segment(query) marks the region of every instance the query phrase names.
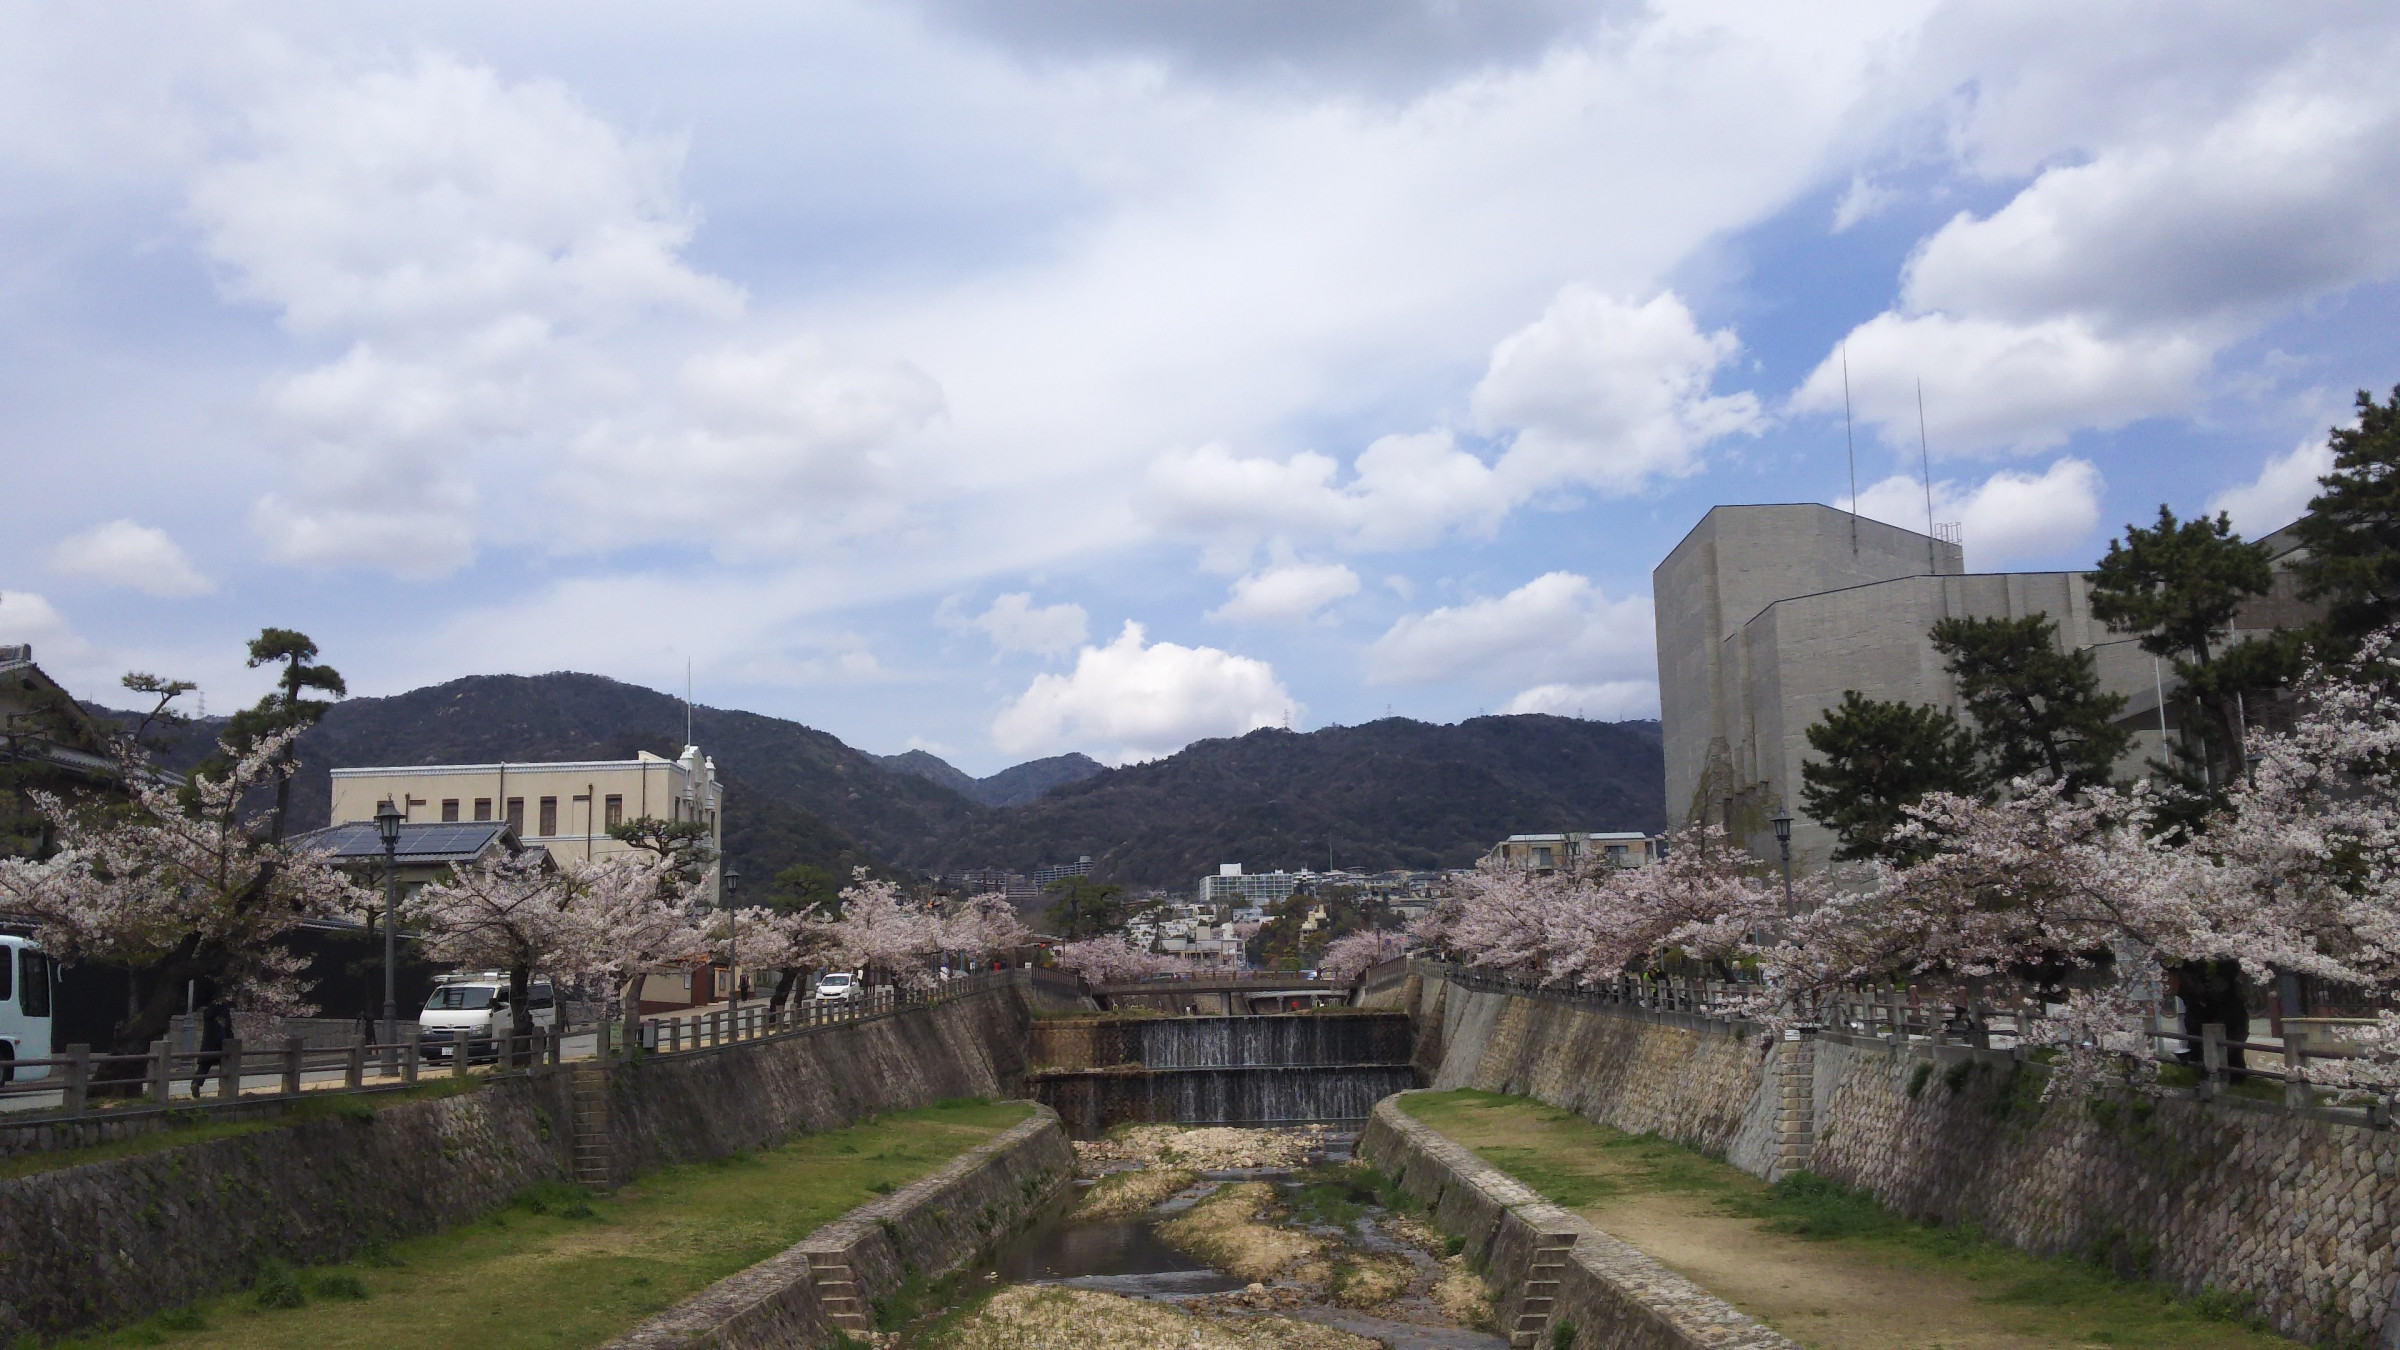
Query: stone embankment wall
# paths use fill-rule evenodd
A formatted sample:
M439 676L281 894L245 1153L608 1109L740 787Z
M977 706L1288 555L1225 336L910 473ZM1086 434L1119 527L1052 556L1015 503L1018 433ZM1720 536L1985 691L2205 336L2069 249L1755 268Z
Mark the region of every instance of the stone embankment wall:
M0 1183L0 1345L19 1335L119 1324L245 1283L265 1257L308 1263L346 1259L371 1242L423 1234L486 1212L533 1183L577 1175L572 1064L562 1071L504 1076L468 1094L343 1116L330 1102L310 1105L332 1118L124 1158L61 1168ZM605 1065L606 1125L599 1151L615 1181L662 1163L707 1158L948 1098L1015 1095L1022 1087L1032 991L1022 979L992 991L784 1037Z
M2317 1343L2381 1343L2395 1295L2395 1221L2400 1219L2400 1136L2367 1125L2361 1114L2238 1100L2200 1101L2187 1091L2089 1102L2041 1099L2042 1072L2003 1052L1911 1045L1831 1033L1783 1042L1736 1023L1489 987L1424 968L1396 994L1419 1019L1419 1067L1432 1086L1524 1093L1619 1129L1661 1135L1766 1177L1801 1168L1871 1193L1898 1212L1932 1222L1969 1224L2027 1251L2096 1260L2194 1293L2210 1288L2253 1298L2255 1311L2286 1335Z
M1406 1114L1395 1097L1377 1104L1359 1153L1429 1207L1443 1232L1464 1238L1465 1251L1495 1290L1495 1320L1519 1344L1551 1345L1558 1326L1571 1326L1575 1350L1797 1350L1793 1343L1634 1249L1538 1195Z
M606 1346L603 1350L777 1350L833 1345L839 1333L863 1332L875 1306L915 1274L936 1278L954 1273L1012 1233L1074 1179L1076 1159L1055 1114L1040 1109L1033 1117L916 1183L852 1211L779 1255L739 1272Z

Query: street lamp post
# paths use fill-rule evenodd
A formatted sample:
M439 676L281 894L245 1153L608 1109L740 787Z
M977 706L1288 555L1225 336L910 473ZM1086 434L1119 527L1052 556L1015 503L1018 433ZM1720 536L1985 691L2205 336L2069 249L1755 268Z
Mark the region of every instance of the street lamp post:
M740 875L739 870L729 862L721 869L721 904L728 926L728 1003L729 1019L736 1039L740 1034L739 1009L738 916L734 900Z
M1784 897L1783 911L1787 918L1793 913L1791 874L1791 852L1790 843L1793 818L1786 812L1781 812L1771 820L1780 851Z
M384 962L384 992L382 1040L383 1073L388 1078L399 1074L399 1048L397 1044L396 969L396 912L398 893L396 869L396 849L403 815L390 798L379 802L374 819L383 848L385 863Z

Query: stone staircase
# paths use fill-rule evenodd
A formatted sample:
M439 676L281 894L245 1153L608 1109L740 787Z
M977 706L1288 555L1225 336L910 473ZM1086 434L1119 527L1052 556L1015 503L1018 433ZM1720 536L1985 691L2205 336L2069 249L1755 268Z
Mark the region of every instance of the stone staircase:
M1513 1350L1538 1350L1551 1327L1557 1308L1561 1277L1569 1252L1577 1240L1577 1233L1542 1233L1536 1240L1510 1341Z
M594 1191L609 1189L614 1179L606 1069L602 1065L587 1063L575 1067L572 1083L574 1118L572 1142L575 1181Z
M872 1330L871 1311L862 1299L854 1273L841 1252L809 1252L807 1256L812 1287L820 1307L831 1324L842 1333L863 1338Z

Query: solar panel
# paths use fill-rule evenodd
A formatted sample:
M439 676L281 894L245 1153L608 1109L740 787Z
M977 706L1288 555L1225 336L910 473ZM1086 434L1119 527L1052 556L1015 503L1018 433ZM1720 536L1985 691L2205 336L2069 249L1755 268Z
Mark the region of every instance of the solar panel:
M433 825L421 825L405 829L401 841L401 852L412 855L470 855L482 851L499 827L496 823L445 823Z

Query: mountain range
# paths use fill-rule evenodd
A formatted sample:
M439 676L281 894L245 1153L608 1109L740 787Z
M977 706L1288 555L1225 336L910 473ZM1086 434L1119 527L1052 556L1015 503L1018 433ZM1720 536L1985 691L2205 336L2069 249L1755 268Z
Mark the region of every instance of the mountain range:
M1223 862L1241 862L1252 871L1327 866L1376 869L1465 866L1508 833L1578 829L1655 831L1663 826L1663 759L1657 722L1602 723L1538 715L1487 716L1447 726L1397 718L1301 733L1271 729L1197 742L1163 759L1112 770L1078 753L1036 760L978 780L924 750L877 757L793 720L702 706L689 709L689 736L713 758L727 790L726 852L747 876L764 879L801 862L843 874L860 865L917 873L999 867L1019 870L1090 855L1098 878L1130 885L1182 888ZM687 709L681 699L596 675L561 673L538 676L471 676L389 697L340 701L304 736L293 791L293 829L326 824L332 766L626 758L643 749L672 758L685 741ZM198 760L222 719L184 726L161 755L178 768Z

